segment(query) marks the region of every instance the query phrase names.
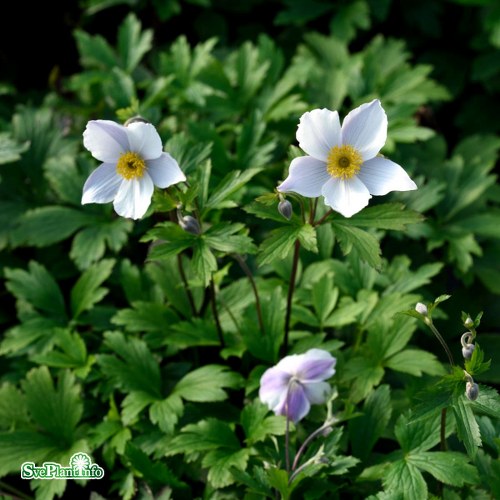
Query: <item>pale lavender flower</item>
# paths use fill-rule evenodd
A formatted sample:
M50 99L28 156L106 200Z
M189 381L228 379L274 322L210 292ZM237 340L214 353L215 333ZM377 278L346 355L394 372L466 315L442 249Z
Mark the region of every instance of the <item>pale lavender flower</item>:
M288 176L277 188L280 192L294 192L304 196L313 198L322 195L326 204L346 217L350 217L365 207L372 195L384 195L392 191L405 191L418 189L416 184L411 180L402 167L378 154L386 142L388 124L386 115L379 100L374 100L351 111L345 118L341 127L338 112L325 109L317 109L304 113L301 117L296 136L300 146L309 156L296 157L291 163Z
M164 152L160 136L152 124L136 120L125 127L109 120L94 120L89 122L83 135L84 145L96 159L103 162L97 169L93 171L85 183L83 190L82 203L107 203L113 201L115 211L121 216L138 220L145 214L150 204L155 185L163 189L186 179L176 160Z
M309 413L311 404L324 404L331 393L331 386L325 380L331 377L335 372L336 359L327 351L319 349L310 349L305 354L291 355L284 358L275 366L267 370L261 377L259 394L260 400L278 415L285 415L295 423L302 419Z

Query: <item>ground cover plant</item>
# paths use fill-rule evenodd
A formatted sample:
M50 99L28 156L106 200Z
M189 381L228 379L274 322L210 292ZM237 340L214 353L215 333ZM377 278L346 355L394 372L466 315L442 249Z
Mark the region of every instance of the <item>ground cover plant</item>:
M2 288L0 355L0 491L4 498L245 499L270 498L475 499L500 498L500 319L500 190L497 183L500 10L494 1L346 1L254 0L239 3L220 0L87 0L55 11L32 51L32 66L19 64L22 48L2 43L3 72L0 83L0 249Z

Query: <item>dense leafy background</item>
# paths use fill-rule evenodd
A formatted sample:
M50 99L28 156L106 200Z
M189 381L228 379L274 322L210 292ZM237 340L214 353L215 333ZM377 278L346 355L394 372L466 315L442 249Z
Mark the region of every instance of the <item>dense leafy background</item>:
M498 183L500 48L500 8L490 0L419 1L225 0L88 0L70 5L36 5L27 19L20 2L12 8L12 20L23 17L23 29L31 34L28 50L12 42L8 30L2 30L0 95L0 249L3 334L0 345L0 491L46 498L94 491L106 498L274 498L274 490L300 498L338 497L425 498L427 493L448 498L500 498L500 409L495 388L500 382L500 191ZM373 98L380 98L389 117L389 139L383 152L405 167L420 187L417 191L374 199L370 207L348 220L337 214L317 229L301 220L299 203L291 196L295 214L288 222L278 213L273 191L292 158L302 153L294 145L298 119L304 111L320 106L345 112ZM344 420L323 442L330 463L307 468L291 493L284 470L262 466L281 462L285 420L272 415L256 400L260 374L277 360L285 326L286 300L295 240L302 246L292 313L290 353L321 346L338 358L334 410ZM82 146L81 135L89 118L123 121L138 113L152 121L188 177L189 186L156 193L149 216L136 223L117 217L110 205L80 205L83 181L98 164ZM446 377L446 355L421 321L399 313L444 294L453 296L434 312L434 320L459 361L462 310L474 317L484 310L477 340L481 347L467 370L481 383L481 398L471 405L464 398L460 371ZM85 485L62 481L20 481L19 466L24 460L66 462L75 451L87 451L106 471L105 479ZM294 450L324 419L324 409L316 408L292 436ZM175 207L180 202L184 214L197 214L204 232L198 237L179 228ZM448 406L448 453L439 448L440 409ZM222 350L210 302L214 289L225 343ZM248 272L254 274L262 309L260 324ZM494 361L487 372L479 353Z

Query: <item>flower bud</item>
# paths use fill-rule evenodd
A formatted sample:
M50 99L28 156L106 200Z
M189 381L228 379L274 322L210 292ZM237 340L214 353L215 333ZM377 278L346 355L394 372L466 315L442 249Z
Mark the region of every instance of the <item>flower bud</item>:
M470 360L474 351L475 347L475 345L473 344L466 344L462 349L462 354L464 359L469 360Z
M428 309L426 305L422 303L418 302L415 307L415 309L416 311L424 316L428 316Z
M150 123L149 121L139 116L128 118L124 124L125 127L133 123L139 122L144 123Z
M468 316L464 322L464 326L467 328L472 328L474 325L474 323L470 316Z
M197 235L201 233L200 225L197 219L189 215L178 218L179 226L185 231Z
M284 199L279 202L278 206L278 210L280 214L288 220L290 220L293 212L292 204L287 200Z
M467 382L466 385L466 389L465 393L467 398L472 401L474 401L478 398L479 392L479 388L477 383L471 382Z

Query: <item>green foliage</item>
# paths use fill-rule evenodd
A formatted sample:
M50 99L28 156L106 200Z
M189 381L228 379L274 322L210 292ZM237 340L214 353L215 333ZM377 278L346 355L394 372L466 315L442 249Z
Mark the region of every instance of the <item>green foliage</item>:
M293 0L230 2L219 0L85 0L42 23L47 33L61 33L71 26L77 56L68 61L52 47L45 49L46 32L32 35L43 53L57 54L53 69L30 68L30 77L17 82L26 53L9 62L9 43L2 48L5 81L0 83L0 247L2 291L0 354L0 489L15 496L49 499L74 494L104 498L308 498L500 498L500 398L494 385L500 383L498 320L500 229L498 171L499 9L492 0L413 1L403 6L388 0ZM276 192L293 158L306 154L297 146L296 129L302 114L318 107L339 111L339 116L372 99L380 99L388 118L388 136L382 153L404 167L419 190L373 197L368 207L348 218L328 209L323 200ZM177 160L188 181L154 192L150 209L139 222L116 216L110 203L81 205L83 183L100 162L82 147L82 133L89 119L124 121L139 114L156 126L166 151ZM258 398L262 374L286 355L301 354L312 348L328 350L336 359L331 398L325 405L313 404L307 416L295 424L269 410ZM21 464L26 461L67 463L74 452L88 452L105 470L105 481L18 481ZM470 359L461 359L460 328L466 328L475 347ZM465 390L470 376L478 385L477 399L469 400ZM447 369L442 344L448 345L455 362ZM277 209L284 199L292 205L289 219ZM418 301L427 305L427 317L414 309ZM55 25L64 16L67 26Z

